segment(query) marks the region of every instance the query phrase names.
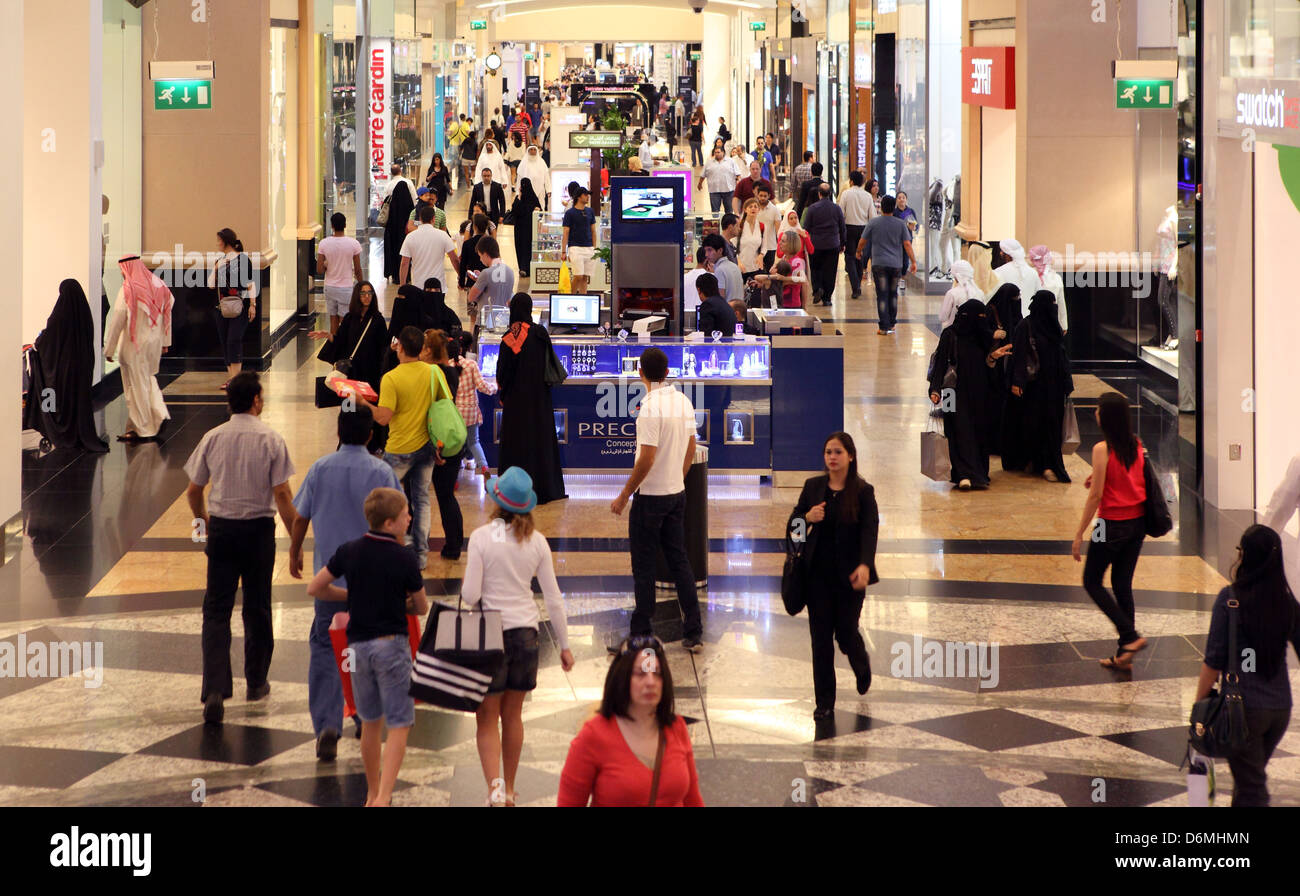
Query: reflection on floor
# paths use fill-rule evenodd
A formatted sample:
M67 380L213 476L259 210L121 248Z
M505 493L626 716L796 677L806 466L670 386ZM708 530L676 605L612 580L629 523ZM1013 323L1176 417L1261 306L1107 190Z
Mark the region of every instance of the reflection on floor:
M876 671L871 692L859 698L846 662L838 660L839 700L834 719L814 724L807 620L787 617L780 605L781 529L798 492L742 477L712 477L705 651L695 657L681 650L677 604L666 596L658 606L657 632L668 641L680 712L689 723L706 803L724 805L1094 805L1103 778L1106 805L1185 805L1185 782L1178 768L1210 607L1243 520L1206 513L1185 488L1189 448L1166 398L1146 380L1078 375L1076 397L1084 445L1066 464L1074 482L1060 485L994 468L989 491L963 494L920 476L917 435L927 411L923 373L936 341L938 297L905 296L896 335L877 338L869 285L860 304L842 295L823 313L846 335L846 427L860 446L862 471L876 487L882 519L878 585L870 590L861 620ZM181 466L204 432L225 419L217 374L187 372L165 385L173 418L160 445L114 446L107 457L27 456L23 470L25 534L10 542L0 577L0 639L12 645L57 642L102 644L101 683L75 678L0 678L0 805L360 805L365 796L358 743L345 737L335 764L317 763L307 707L307 642L312 609L301 581L290 578L283 530L274 588L276 648L268 700L245 704L239 684L220 730L204 729L200 717L200 613L206 561L192 537ZM525 706L526 740L519 790L525 805L551 805L569 742L599 697L606 667L605 644L626 632L632 603L626 522L607 511L620 476L571 477L569 500L539 509L538 528L551 539L578 665L565 675L546 624L539 685ZM1088 451L1099 434L1090 409L1109 388L1126 394L1136 409L1139 431L1179 503L1176 532L1146 546L1137 572L1139 626L1151 642L1129 676L1117 678L1096 663L1113 650L1113 631L1079 586L1080 568L1067 554L1084 500ZM394 802L406 805L479 805L484 797L471 717L421 707ZM299 481L311 462L335 447L333 415L312 405L315 344L300 335L282 351L266 375L266 421L287 437ZM997 646L996 664L943 676L908 657L934 643ZM1300 803L1300 734L1288 735L1268 770L1275 804ZM434 554L425 581L433 596L456 595L465 566ZM470 530L487 519L481 481L466 472L457 493ZM125 411L119 398L103 411L107 432L121 432Z

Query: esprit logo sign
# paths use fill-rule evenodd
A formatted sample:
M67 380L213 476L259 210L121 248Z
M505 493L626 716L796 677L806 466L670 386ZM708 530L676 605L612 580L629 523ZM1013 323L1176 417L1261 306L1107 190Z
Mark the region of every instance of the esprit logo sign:
M1288 97L1284 88L1265 88L1255 92L1240 92L1236 94L1237 123L1248 126L1279 129L1300 129L1300 97Z
M962 51L963 63L962 98L964 103L1004 109L1015 109L1014 58L1014 47L964 47Z
M371 168L374 182L386 182L389 178L390 135L389 130L389 78L391 58L391 44L387 41L376 41L372 44L368 71L370 80L369 99Z

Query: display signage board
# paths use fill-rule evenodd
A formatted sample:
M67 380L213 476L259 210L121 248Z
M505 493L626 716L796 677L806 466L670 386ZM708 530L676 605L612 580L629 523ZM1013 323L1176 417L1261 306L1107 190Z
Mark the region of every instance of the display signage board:
M702 57L702 53L697 51L693 51L690 55L691 61L699 61Z
M1219 124L1219 132L1221 136L1238 137L1249 136L1259 141L1300 147L1300 81L1272 79L1222 79L1218 108L1223 111Z
M1002 109L1015 109L1015 70L1014 47L962 47L962 103Z
M1154 109L1171 109L1173 105L1173 81L1166 79L1117 79L1115 83L1116 95L1116 108L1127 110Z
M370 39L370 57L367 63L367 93L364 107L359 101L358 106L363 109L368 121L368 150L372 189L372 194L383 194L390 178L390 167L393 159L390 97L392 93L392 41L385 39Z
M525 76L525 104L531 108L540 105L540 93L541 89L539 76L531 75Z
M487 19L478 19L476 20L471 20L470 27L472 31L487 30Z
M525 52L523 56L524 61L535 61L535 54L529 52Z
M211 109L211 80L153 81L154 103L155 110L196 109Z
M688 75L678 75L678 91L679 95L687 95L693 92L694 86L694 80L692 76Z
M573 131L568 136L570 149L589 149L593 148L606 149L617 149L623 144L624 134L619 131Z

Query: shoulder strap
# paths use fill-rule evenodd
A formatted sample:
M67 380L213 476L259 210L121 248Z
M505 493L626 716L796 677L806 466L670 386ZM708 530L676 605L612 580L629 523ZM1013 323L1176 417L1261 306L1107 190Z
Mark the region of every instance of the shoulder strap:
M362 332L355 345L353 350L349 356L349 360L353 360L360 346L364 340L373 321L373 316L367 316L366 324Z
M431 364L431 386L432 400L435 402L441 399L439 397L440 392L446 393L446 398L451 398L450 389L441 370L437 364Z
M663 729L660 727L657 751L653 772L651 788L648 805L650 807L654 807L656 803L661 774L661 768L666 746L666 736Z
M1235 596L1235 591L1229 585L1229 597L1227 603L1228 610L1229 642L1229 652L1228 667L1225 673L1230 673L1237 677L1239 672L1238 635L1237 629L1238 625L1238 613L1239 603Z

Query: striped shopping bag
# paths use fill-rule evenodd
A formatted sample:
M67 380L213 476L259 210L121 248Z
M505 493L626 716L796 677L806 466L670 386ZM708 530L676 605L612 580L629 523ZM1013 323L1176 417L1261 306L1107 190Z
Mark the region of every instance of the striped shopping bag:
M437 603L432 608L424 637L414 659L410 689L411 696L428 704L452 710L475 712L485 696L490 683L504 663L503 630L499 611L464 610L459 600L455 607Z

